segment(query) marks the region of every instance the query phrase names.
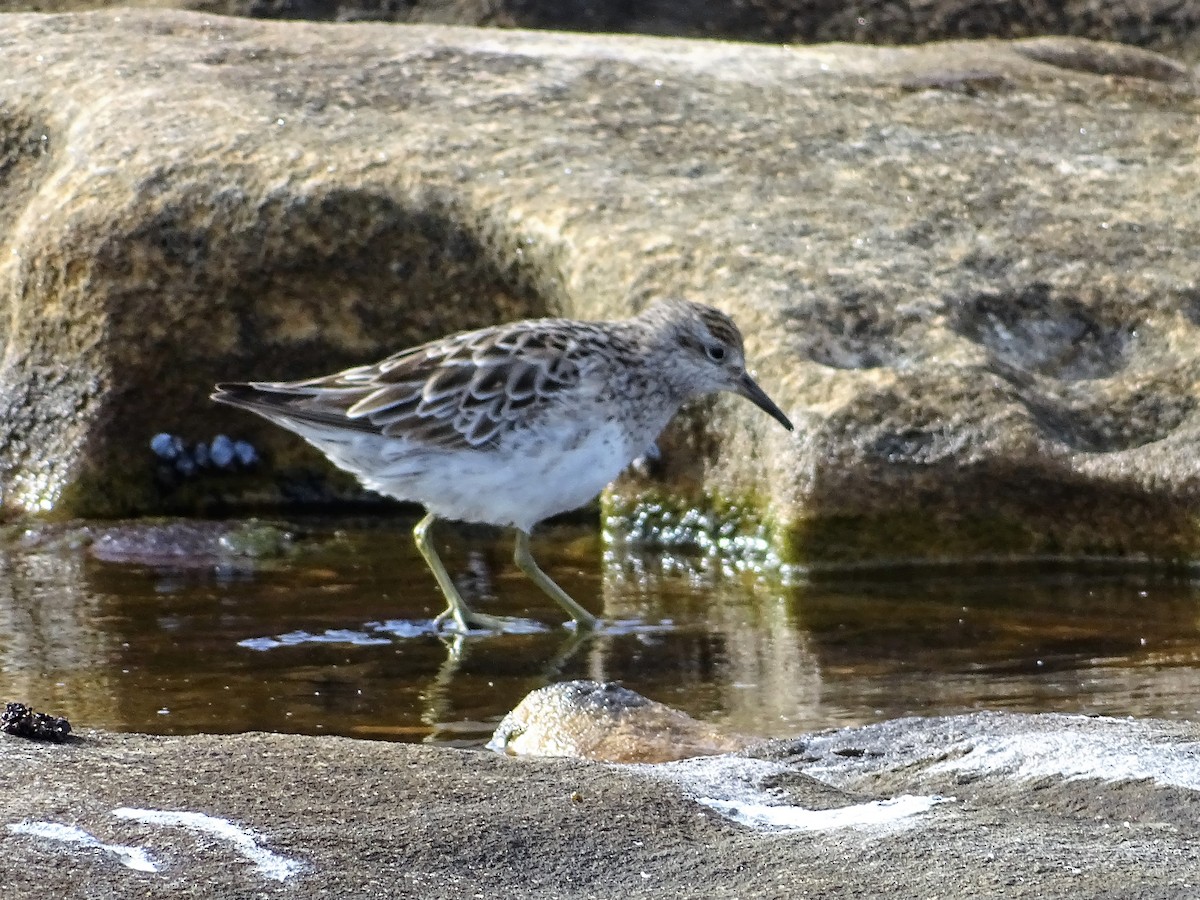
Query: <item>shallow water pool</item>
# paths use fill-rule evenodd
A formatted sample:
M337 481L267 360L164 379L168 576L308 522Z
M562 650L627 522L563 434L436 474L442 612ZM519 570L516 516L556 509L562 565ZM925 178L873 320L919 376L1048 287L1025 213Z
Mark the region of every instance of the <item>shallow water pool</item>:
M562 613L513 566L508 536L440 524L437 536L445 561L469 600L482 611L521 618L515 633L451 639L431 632L430 620L444 605L407 532L413 520L387 518L299 526L295 553L267 562L212 560L105 562L87 548L52 542L0 552L0 697L70 718L76 730L92 727L160 733L274 731L482 745L501 717L530 690L559 679L617 680L641 693L733 730L772 737L896 717L992 709L1200 719L1200 586L1185 573L1142 568L1005 567L921 570L813 579L727 572L718 559L607 550L597 529L578 526L547 527L534 538L534 553L547 571L583 604L615 624L589 637L561 627Z

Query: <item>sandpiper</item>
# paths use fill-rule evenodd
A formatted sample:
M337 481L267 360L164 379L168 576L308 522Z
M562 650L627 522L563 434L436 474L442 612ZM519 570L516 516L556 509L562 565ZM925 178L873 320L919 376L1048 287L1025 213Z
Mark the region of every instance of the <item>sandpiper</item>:
M528 549L532 526L551 516L586 504L648 447L687 399L726 390L747 398L791 431L792 423L746 371L742 336L730 318L713 307L676 299L655 302L631 319L598 322L548 318L521 321L455 334L394 354L379 362L304 381L219 383L211 399L246 409L300 435L369 488L393 498L422 503L428 512L414 528L415 542L449 604L435 622L458 631L503 628L503 620L473 611L458 592L433 546L429 529L437 518L512 527L516 530L515 563L569 614L577 628L594 628L598 621L540 569Z

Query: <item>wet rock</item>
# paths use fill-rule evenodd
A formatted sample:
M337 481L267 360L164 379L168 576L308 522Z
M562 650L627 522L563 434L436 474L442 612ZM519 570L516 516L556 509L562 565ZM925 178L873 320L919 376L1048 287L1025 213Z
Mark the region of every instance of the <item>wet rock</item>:
M1163 898L1190 897L1200 877L1199 730L1195 724L1048 715L977 714L933 719L906 719L778 741L743 753L651 765L625 766L333 738L259 734L157 737L93 732L61 749L0 740L0 769L22 789L7 792L3 828L6 861L13 872L38 871L37 896L74 896L82 883L96 896L246 897L285 888L298 896L324 891L335 897L414 893L433 898L462 897L464 883L488 896L593 897L601 884L605 896L874 897L986 896L1067 900L1083 897Z
M7 511L107 514L351 497L357 489L293 436L206 401L217 379L303 377L362 362L445 332L524 315L622 316L655 297L677 293L725 307L742 325L759 379L799 426L792 436L734 397L697 405L662 437L660 461L617 486L606 503L616 537L655 542L663 536L648 508L681 522L690 508L726 512L783 556L811 566L1015 556L1189 559L1199 553L1196 383L1199 261L1186 249L1200 222L1193 149L1179 132L1199 103L1189 67L1142 50L1062 38L898 48L760 46L431 27L325 26L125 10L85 15L4 17L0 37L11 50L0 140L7 162L0 203L12 250L0 262L12 299L0 385L0 507ZM242 478L200 477L215 470L212 436L235 433L272 463ZM149 445L161 433L196 440L179 484L163 487Z
M67 740L72 730L69 721L65 718L37 712L25 705L17 702L8 702L3 713L0 717L0 731L10 735L34 740L61 743Z
M221 563L234 563L281 557L290 553L295 542L292 531L274 524L252 520L234 523L187 520L172 521L165 520L123 523L91 529L90 551L93 556L106 562L177 568L208 568Z
M615 684L580 680L553 684L530 693L502 720L488 746L496 751L521 756L563 756L611 762L657 762L730 752L745 747L750 739L724 733L683 713Z

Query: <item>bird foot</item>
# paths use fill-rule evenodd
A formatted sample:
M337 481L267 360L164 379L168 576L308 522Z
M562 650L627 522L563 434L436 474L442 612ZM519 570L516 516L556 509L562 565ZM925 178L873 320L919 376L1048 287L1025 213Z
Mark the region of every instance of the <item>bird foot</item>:
M435 618L433 623L436 630L452 633L463 634L481 631L501 632L510 631L529 631L529 621L511 617L502 617L479 613L469 609L461 609L447 608Z

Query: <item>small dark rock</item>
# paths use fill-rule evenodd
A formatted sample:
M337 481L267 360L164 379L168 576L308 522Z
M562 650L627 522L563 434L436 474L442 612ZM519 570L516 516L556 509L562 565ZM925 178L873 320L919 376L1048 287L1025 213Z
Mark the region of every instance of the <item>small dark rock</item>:
M15 702L8 702L0 719L0 731L17 737L61 743L67 739L71 732L71 726L66 718L36 712L23 704Z

